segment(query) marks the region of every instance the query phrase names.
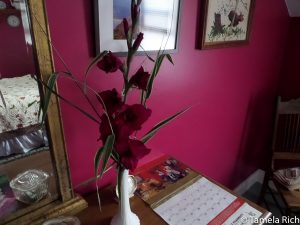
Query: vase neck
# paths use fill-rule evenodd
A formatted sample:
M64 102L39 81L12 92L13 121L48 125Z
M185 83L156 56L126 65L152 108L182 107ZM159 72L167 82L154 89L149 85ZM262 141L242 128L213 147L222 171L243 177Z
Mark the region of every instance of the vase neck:
M129 188L128 179L129 171L126 169L125 169L121 171L122 175L121 180L121 189L120 187L121 193L120 204L122 212L123 211L130 210L129 195ZM124 213L126 213L125 211Z

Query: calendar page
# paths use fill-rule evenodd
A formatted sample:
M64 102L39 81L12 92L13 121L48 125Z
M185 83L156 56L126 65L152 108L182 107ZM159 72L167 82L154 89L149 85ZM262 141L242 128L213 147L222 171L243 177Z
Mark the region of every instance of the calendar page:
M251 216L259 217L261 213L250 206L240 199L203 177L165 202L154 209L154 211L164 219L170 225L183 225L207 224L211 225L234 224L231 222L238 222L241 217L243 220L246 214L244 208L249 212Z

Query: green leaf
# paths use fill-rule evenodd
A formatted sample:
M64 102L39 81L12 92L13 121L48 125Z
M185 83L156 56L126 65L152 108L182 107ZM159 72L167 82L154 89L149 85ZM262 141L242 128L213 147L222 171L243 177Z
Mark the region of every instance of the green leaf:
M118 163L120 158L119 155L116 151L112 151L112 157L115 161L116 162Z
M172 63L174 65L173 59L172 58L170 54L166 54L166 56L170 63Z
M114 142L115 142L115 135L113 134L109 136L108 137L106 140L105 144L103 148L104 148L103 152L102 167L100 173L100 178L102 177L106 168L108 161L112 154Z
M98 169L100 161L104 148L105 147L101 147L96 153L94 159L94 169L95 175L97 178L98 170Z
M51 86L50 86L46 83L41 80L38 81L46 88L45 91L45 99L44 103L43 108L45 108L44 114L46 114L48 108L49 102L48 103L46 102L50 100L51 94L53 94L59 98L61 100L65 102L82 113L82 114L86 116L93 121L100 125L100 121L99 121L92 116L92 115L85 111L75 104L57 93L54 89L55 81L52 88ZM59 74L56 74L57 78ZM40 116L40 111L42 110L39 110L39 114ZM71 76L70 79L73 79Z
M171 56L168 54L162 54L158 56L156 62L155 60L155 64L149 80L147 85L147 89L146 98L147 99L151 96L154 80L156 77L159 71L163 61L165 57L174 65Z
M107 52L106 50L102 52L94 58L87 68L85 74L85 81L83 87L83 91L85 95L87 91L87 83L86 85L87 79L88 73L89 73L92 67L106 55L108 54L108 50Z
M43 113L42 118L42 122L44 122L47 114L47 112L49 105L52 94L52 92L54 92L56 82L58 75L57 73L52 73L54 74L51 74L48 80L47 84L47 88L45 90L44 103L42 107L43 107L42 112ZM40 117L41 110L39 110L39 115Z
M192 107L188 107L188 108L182 110L178 112L164 120L160 122L156 125L148 132L142 137L141 141L144 143L145 143L151 139L159 130L173 120L187 111Z
M141 44L140 47L143 51L148 59L153 62L155 62L155 61L146 51Z
M86 79L88 74L92 67L106 55L108 54L108 50L107 52L106 50L102 52L94 58L87 68L85 74L85 79Z

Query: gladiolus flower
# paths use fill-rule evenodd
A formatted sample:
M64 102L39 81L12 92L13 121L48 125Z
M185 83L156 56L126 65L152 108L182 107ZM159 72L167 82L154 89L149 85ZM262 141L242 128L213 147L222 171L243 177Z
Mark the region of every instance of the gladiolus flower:
M116 71L121 68L122 64L123 64L122 61L111 52L109 50L109 53L104 56L97 64L97 65L99 68L107 73L115 72Z
M110 116L122 108L123 104L122 99L120 95L116 90L115 87L114 89L101 92L99 94L102 99L103 100L101 101L98 95L97 97L104 109L104 106L105 105L106 108L108 113ZM102 101L105 103L103 104Z
M128 148L128 143L130 135L132 135L134 131L130 127L123 125L114 125L114 130L116 137L115 147L116 151L120 154L123 154Z
M115 135L115 148L119 154L124 153L128 148L128 141L130 136L134 131L128 126L122 124L118 125L114 123L116 122L111 117L110 122L112 123L111 125ZM104 145L108 136L112 134L112 131L107 117L104 113L100 118L101 119L101 123L99 128L100 132L100 138L102 141L103 145Z
M147 86L150 75L148 72L145 72L143 67L140 67L140 68L131 78L129 82L134 86L138 88L143 90L147 90Z
M151 150L146 147L141 141L137 140L129 140L128 144L128 148L126 152L120 155L121 157L121 161L123 165L126 169L133 170L137 167L138 161L140 159L149 154Z
M139 104L133 104L135 105L127 106L127 108L125 110L118 115L116 117L115 121L117 126L128 126L131 130L136 131L141 129L142 128L142 124L149 118L152 112L151 110L144 107L143 105Z
M101 121L99 129L100 133L100 138L102 141L103 145L104 145L108 136L112 134L111 127L110 127L108 119L106 115L104 114L100 117Z

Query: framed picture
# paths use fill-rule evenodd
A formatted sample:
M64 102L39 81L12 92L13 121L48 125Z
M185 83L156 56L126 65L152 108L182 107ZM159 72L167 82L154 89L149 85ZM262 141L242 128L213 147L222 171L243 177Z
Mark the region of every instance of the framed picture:
M177 49L179 20L180 6L181 0L143 0L140 7L141 10L138 28L139 31L144 33L144 37L141 46L138 50L140 52L147 51L147 54L160 49L164 49L170 53ZM131 16L131 0L95 0L96 38L96 47L97 53L107 50L117 53L127 53L127 46L122 21L126 17L130 25L131 21L130 14Z
M200 9L201 15L199 31L198 46L201 49L207 49L223 47L227 47L246 44L249 42L249 39L251 27L251 22L253 14L255 0L202 0L201 11Z

